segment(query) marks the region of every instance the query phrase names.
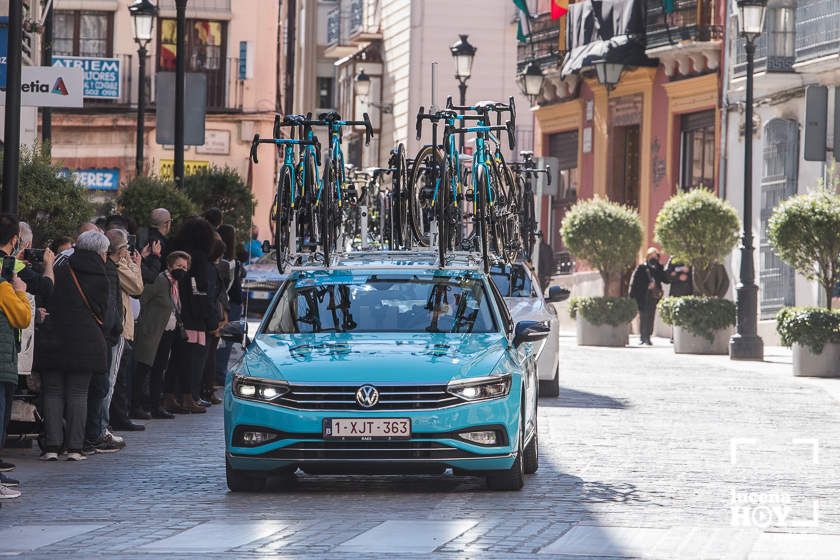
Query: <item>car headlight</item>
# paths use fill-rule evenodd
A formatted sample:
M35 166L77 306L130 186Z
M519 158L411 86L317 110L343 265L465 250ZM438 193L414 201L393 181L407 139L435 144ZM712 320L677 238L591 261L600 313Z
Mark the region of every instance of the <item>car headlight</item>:
M511 375L504 375L502 376L494 376L461 380L450 383L447 388L447 392L466 401L475 401L491 399L503 397L509 393L511 385Z
M283 381L241 376L236 376L233 381L233 392L234 396L244 399L270 403L275 401L290 391L287 383Z

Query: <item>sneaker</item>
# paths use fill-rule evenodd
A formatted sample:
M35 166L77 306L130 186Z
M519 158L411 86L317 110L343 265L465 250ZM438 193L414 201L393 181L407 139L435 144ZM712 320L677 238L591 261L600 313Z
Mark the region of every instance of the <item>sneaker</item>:
M120 445L124 445L125 441L123 437L115 434L110 431L110 429L106 429L105 433L108 437L112 438L114 442Z
M56 452L45 452L40 456L40 460L47 461L57 461L58 459L58 453Z
M10 463L5 462L1 460L0 461L0 472L9 472L15 470L15 465Z
M124 441L118 443L112 435L107 433L99 440L91 444L97 453L113 453L119 451L125 447Z
M4 485L0 485L0 499L8 499L17 498L21 496L21 492L19 491Z
M89 441L85 441L83 445L82 452L84 455L89 456L95 454L97 451L93 443Z
M0 474L0 484L9 487L19 487L20 483L18 480L11 478L1 473Z
M76 450L72 450L67 453L66 460L69 461L79 461L86 460L87 456L80 451Z

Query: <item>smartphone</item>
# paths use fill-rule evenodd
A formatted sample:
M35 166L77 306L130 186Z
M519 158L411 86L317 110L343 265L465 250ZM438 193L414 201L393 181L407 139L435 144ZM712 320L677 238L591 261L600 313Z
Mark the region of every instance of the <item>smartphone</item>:
M128 244L128 248L130 252L135 252L137 249L137 236L135 235L129 234L127 237Z
M24 260L30 263L41 263L44 261L44 257L45 249L26 249L24 252Z
M2 270L0 270L0 276L5 280L12 283L16 264L16 258L7 256L2 258Z

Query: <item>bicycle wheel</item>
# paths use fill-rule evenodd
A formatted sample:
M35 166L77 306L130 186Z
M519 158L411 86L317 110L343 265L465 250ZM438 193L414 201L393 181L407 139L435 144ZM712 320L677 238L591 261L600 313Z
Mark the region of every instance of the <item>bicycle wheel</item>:
M302 185L299 207L297 213L297 230L300 249L315 250L319 234L318 228L319 220L316 203L318 191L318 180L315 159L311 154L307 154L303 162Z
M436 159L435 150L430 146L423 146L414 160L408 177L406 198L408 202L408 213L410 227L415 239L420 246L428 247L431 243L430 230L431 221L434 217L434 192L436 177Z
M536 236L535 237L536 229L535 202L533 194L523 183L521 192L522 194L522 211L521 230L523 238L525 259L530 262L533 257L533 251L535 246Z
M334 215L333 201L335 185L337 178L334 162L331 159L327 158L324 165L321 195L318 206L320 219L320 239L321 247L324 257L324 264L327 268L330 263L330 257L335 242L333 221Z
M449 237L450 233L449 216L451 194L449 190L449 175L445 166L441 162L438 174L440 178L440 185L435 203L435 208L438 231L438 240L439 262L441 267L445 267L446 255L449 249Z
M274 242L276 262L279 273L284 273L291 250L291 226L293 210L291 204L291 197L293 176L291 168L284 165L280 171L280 175L273 213L274 229Z
M476 231L482 254L483 266L485 273L489 273L490 266L489 249L489 216L488 199L487 194L490 188L489 179L485 166L480 166L476 169L475 182L475 189L477 189L476 214Z
M392 152L389 164L392 175L392 217L394 237L392 241L392 248L397 249L402 247L410 251L412 244L412 238L413 234L411 221L410 206L413 194L407 180L407 169L404 144L400 143Z

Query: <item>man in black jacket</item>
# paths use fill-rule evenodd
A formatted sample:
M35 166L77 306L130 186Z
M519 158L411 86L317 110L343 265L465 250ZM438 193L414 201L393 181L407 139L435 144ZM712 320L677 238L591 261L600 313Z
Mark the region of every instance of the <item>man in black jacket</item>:
M646 253L646 261L637 266L631 278L629 296L636 300L639 311L641 344L652 345L651 338L654 326L656 306L663 293L661 284L669 282L659 261L659 251L652 246Z
M165 259L169 252L167 248L167 237L171 231L172 221L170 212L164 208L153 209L150 215L150 224L147 243L141 252L142 258L142 272L145 285L153 283L165 268Z

